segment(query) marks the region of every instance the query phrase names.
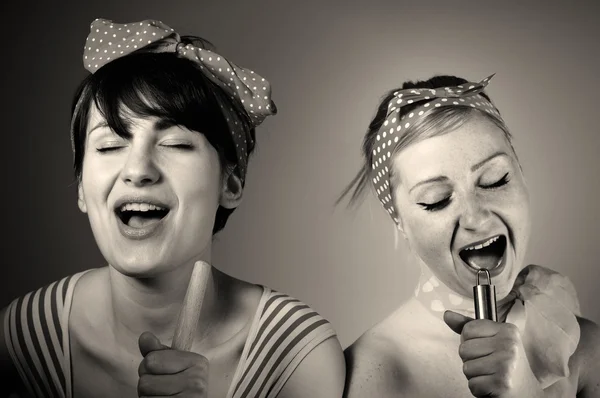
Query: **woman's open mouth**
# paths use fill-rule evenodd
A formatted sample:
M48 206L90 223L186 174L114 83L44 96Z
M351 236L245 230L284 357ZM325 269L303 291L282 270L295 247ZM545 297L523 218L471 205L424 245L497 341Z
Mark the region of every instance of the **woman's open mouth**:
M460 250L459 255L464 262L470 267L476 270L484 268L490 270L492 270L500 266L505 256L507 244L507 238L503 235L498 235L483 241L477 242L466 247Z
M169 212L168 208L153 204L145 203L129 202L118 207L115 211L117 216L121 221L123 225L133 229L142 230L152 229L153 226L165 218Z

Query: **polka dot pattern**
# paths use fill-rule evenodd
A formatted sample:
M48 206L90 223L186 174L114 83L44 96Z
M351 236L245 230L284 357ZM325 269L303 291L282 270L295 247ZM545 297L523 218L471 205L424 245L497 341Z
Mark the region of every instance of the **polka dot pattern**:
M580 341L580 328L576 315L580 315L580 307L575 288L570 280L550 269L534 265L530 265L521 270L509 294L505 298L497 297L499 320L517 326L522 337L527 358L531 358L531 369L543 388L547 388L558 381L568 376L569 362ZM474 303L472 297L461 296L454 292L434 275L428 266L423 264L421 268L421 275L414 293L415 299L434 317L442 320L445 311L450 310L471 318L475 318ZM477 281L474 275L473 284Z
M84 67L92 73L113 60L128 55L153 43L152 52L173 52L198 64L205 76L221 88L235 101L241 104L248 115L253 126L256 127L262 123L266 117L278 113L271 97L271 86L267 80L253 71L236 65L217 53L189 44L180 43L180 36L171 28L158 20L146 20L139 22L120 24L104 19L97 19L92 22L85 46L83 57ZM245 175L248 158L248 145L251 138L243 129L241 120L232 120L230 115L227 120L235 142L241 176Z
M431 271L428 267L423 266L421 272L420 278L413 294L423 306L438 317L443 316L443 312L447 310L452 310L474 318L474 299L461 296L453 291L439 280Z
M435 89L411 89L401 90L394 93L394 98L389 102L387 115L380 130L376 136L376 143L372 151L371 179L379 199L383 206L395 223L398 223L398 215L393 203L390 182L391 161L397 144L404 133L411 125L421 118L426 117L428 110L435 108L447 106L469 106L493 115L499 118L500 114L493 104L480 95L494 75L492 75L477 83L467 83L454 87L447 87ZM423 102L409 114L399 117L401 108L417 102Z

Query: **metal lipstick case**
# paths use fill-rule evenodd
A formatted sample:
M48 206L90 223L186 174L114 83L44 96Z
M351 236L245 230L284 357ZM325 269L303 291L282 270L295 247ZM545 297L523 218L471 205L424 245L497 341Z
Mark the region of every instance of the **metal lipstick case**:
M489 271L486 269L479 269L477 272L477 277L476 286L473 287L475 310L476 319L488 319L497 322L497 314L496 295L495 286L491 284L491 279ZM485 272L487 277L487 284L481 284L479 279L482 272Z

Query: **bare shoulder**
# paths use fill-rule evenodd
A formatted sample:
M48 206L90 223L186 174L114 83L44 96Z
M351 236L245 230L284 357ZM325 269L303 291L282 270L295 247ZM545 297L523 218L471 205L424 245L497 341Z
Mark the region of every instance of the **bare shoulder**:
M594 322L585 318L577 317L581 331L579 344L574 356L575 366L579 374L577 398L600 397L600 327Z
M90 269L78 274L80 275L74 287L74 296L80 297L84 298L88 296L92 296L96 294L100 288L107 288L110 277L108 266Z
M403 382L408 378L399 359L402 350L397 343L397 337L392 336L388 323L382 322L366 332L357 340L345 350L347 369L345 398L356 398L370 396L399 396L403 388Z
M99 333L104 330L105 322L104 310L107 306L107 297L109 296L110 278L108 267L101 267L88 270L81 274L73 288L73 295L69 318L69 328L72 339L76 339L95 330ZM95 313L93 317L88 316L91 313Z
M331 337L321 343L310 352L301 362L286 382L277 398L299 398L303 397L326 398L341 398L343 393L346 369L343 352L340 343L336 337Z

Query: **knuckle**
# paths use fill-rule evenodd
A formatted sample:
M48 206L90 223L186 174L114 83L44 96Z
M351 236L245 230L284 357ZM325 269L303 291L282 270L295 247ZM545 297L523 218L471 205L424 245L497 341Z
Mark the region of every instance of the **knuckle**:
M460 357L460 358L464 360L467 354L467 348L464 343L459 345L458 353Z
M506 360L502 361L498 364L498 372L502 377L507 374L508 374L510 367L510 361Z
M208 373L209 367L209 362L207 358L203 356L198 356L198 357L194 365L194 367L198 369L201 374L205 374Z
M477 322L470 321L472 322L467 322L463 328L463 333L469 333L469 334L473 332L473 329L477 327Z
M147 355L144 360L145 362L145 366L148 371L152 372L156 371L156 368L159 362L159 358L156 357L158 356L156 352L152 352L148 354Z
M513 366L514 360L514 358L511 353L505 353L501 358L501 359L499 363L499 370L500 370L502 374L508 374Z
M151 382L149 378L145 375L144 375L139 378L138 383L137 389L140 396L149 393L151 386Z
M514 341L512 341L507 345L506 350L507 354L508 354L510 359L513 360L517 357L519 352L519 348L518 344Z
M469 374L470 368L470 366L468 362L464 362L466 363L463 363L463 372L465 375Z
M477 324L476 323L471 321L471 322L466 323L463 328L462 335L465 336L471 336L474 332L476 329Z
M510 390L512 386L512 383L510 377L506 376L497 380L496 386L497 390L502 392Z
M518 338L519 336L519 332L518 328L514 325L510 323L506 323L505 325L506 325L505 329L506 331L507 337L514 340Z
M138 376L142 377L141 376L146 373L145 359L141 361L138 367Z
M190 390L195 392L202 393L206 392L207 390L207 383L204 377L194 377L189 379L188 386Z
M474 379L469 379L468 382L468 387L471 392L473 396L481 396L482 394L482 388L479 382Z
M209 362L207 358L203 356L200 356L200 360L199 361L203 368L203 369L208 370L209 366Z

